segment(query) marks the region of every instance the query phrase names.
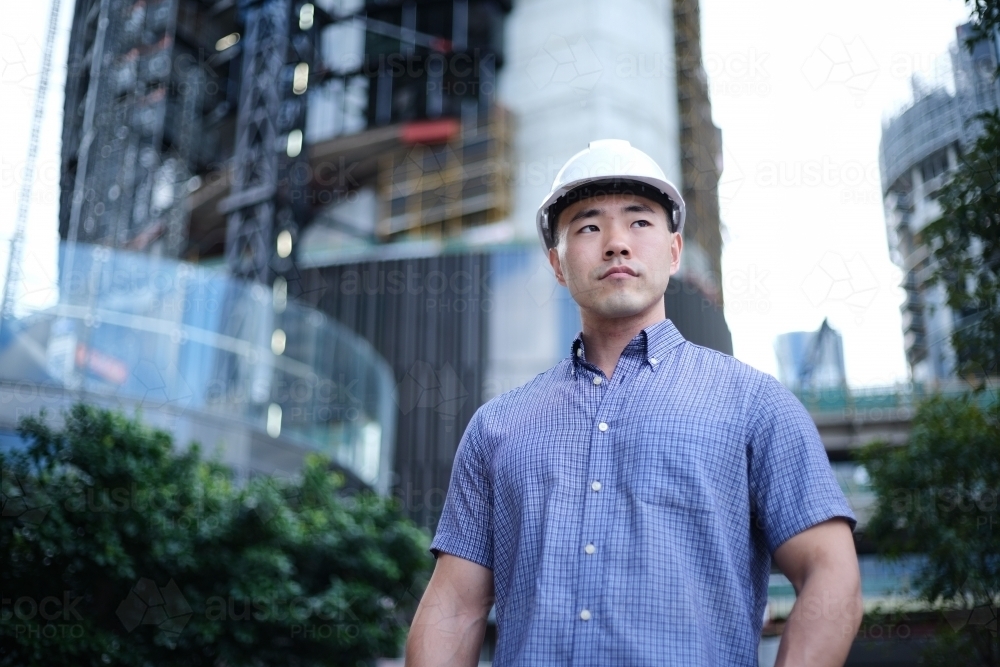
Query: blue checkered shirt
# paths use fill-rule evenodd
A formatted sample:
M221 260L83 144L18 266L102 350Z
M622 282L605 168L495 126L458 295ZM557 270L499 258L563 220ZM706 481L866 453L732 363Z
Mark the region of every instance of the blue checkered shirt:
M495 666L757 666L757 649L765 610L772 552L787 539L824 520L843 516L853 529L857 522L834 477L814 423L800 402L775 379L725 354L688 342L667 318L643 330L626 346L611 379L586 359L580 336L574 341L570 356L524 385L490 400L474 414L458 447L447 497L431 550L453 554L493 570L498 638Z

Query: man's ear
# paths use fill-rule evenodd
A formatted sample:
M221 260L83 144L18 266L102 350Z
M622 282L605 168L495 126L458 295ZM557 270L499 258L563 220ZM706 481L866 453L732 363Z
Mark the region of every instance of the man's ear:
M553 247L548 250L548 259L553 270L556 278L560 285L567 286L561 267L557 248Z
M683 244L683 236L679 233L673 233L671 241L671 262L670 275L674 275L679 270L680 266L681 256Z

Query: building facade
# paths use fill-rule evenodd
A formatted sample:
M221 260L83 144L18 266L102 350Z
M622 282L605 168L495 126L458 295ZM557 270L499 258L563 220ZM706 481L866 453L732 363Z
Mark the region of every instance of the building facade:
M971 53L965 48L965 40L971 35L971 25L957 27L957 41L950 50L953 79L951 87L931 87L913 83L913 104L884 125L879 150L881 178L890 255L904 273L905 300L901 307L905 348L913 382L940 382L954 377L957 361L950 340L951 333L969 313L955 313L947 306L945 290L940 284L932 285L928 279L935 269L930 250L920 234L925 227L940 216L941 210L936 196L961 158L961 153L973 144L980 131L975 114L1000 107L1000 81L995 79L1000 38L979 42Z
M806 332L798 331L779 335L775 341L775 351L778 363L778 379L791 391L798 393L831 389L843 391L847 388L842 336L824 320L818 330Z

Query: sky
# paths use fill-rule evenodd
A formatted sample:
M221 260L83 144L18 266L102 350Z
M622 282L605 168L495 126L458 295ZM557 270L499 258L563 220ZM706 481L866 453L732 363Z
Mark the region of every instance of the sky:
M902 273L889 259L879 176L878 149L883 115L899 108L908 96L911 73L928 73L937 79L956 25L967 21L968 11L960 0L843 0L828 2L702 0L703 59L709 77L714 123L722 129L724 169L719 191L724 226L723 277L727 320L733 334L735 357L777 375L773 341L782 332L817 329L825 317L843 336L847 379L851 386L883 385L907 380L899 307L903 300Z
M843 335L847 376L851 386L885 385L907 380L899 308L903 300L902 272L889 260L878 170L878 147L883 117L905 104L913 72L932 73L937 79L956 25L965 21L969 13L961 0L840 0L833 2L702 0L703 59L709 79L714 121L722 130L724 170L719 192L724 226L723 286L736 357L764 371L777 375L773 341L782 332L817 329L825 317ZM47 17L46 5L0 0L0 276L6 276L8 251L22 180ZM73 3L63 0L28 224L23 283L32 300L40 304L51 298L58 209L59 144L67 43Z

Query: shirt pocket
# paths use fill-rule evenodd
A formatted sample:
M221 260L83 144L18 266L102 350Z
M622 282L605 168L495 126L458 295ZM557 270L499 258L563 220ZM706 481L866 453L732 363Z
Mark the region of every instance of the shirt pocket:
M678 436L662 429L646 428L640 432L633 464L627 477L629 489L636 499L648 505L690 513L711 513L716 511L716 492L711 477L706 469L706 443L700 439Z
M648 466L637 479L634 486L635 496L638 500L648 505L677 510L687 513L710 513L715 511L715 502L709 491L689 476L682 476L658 471L659 466Z

